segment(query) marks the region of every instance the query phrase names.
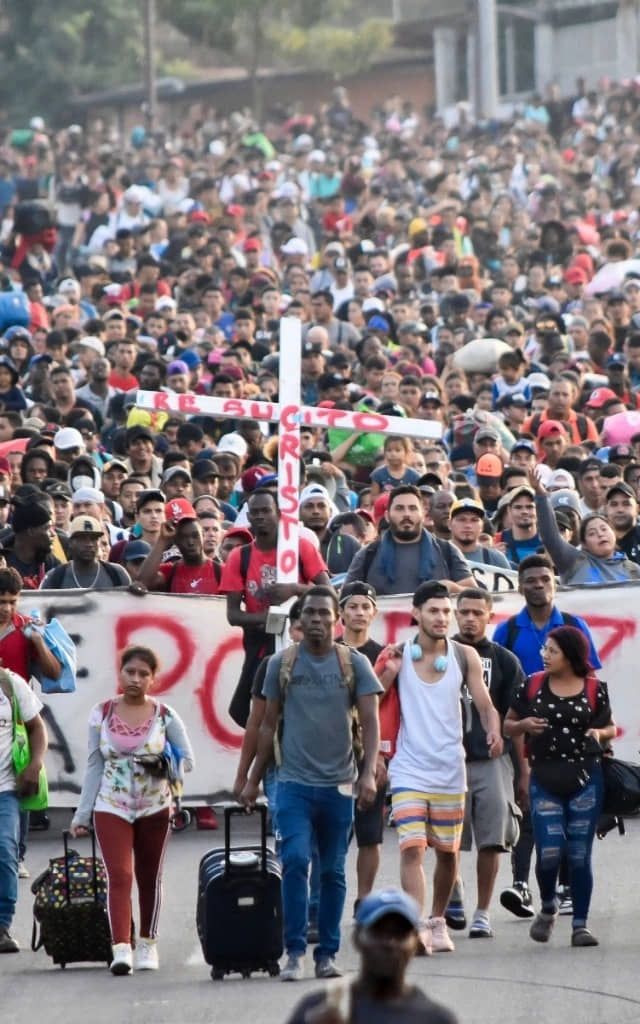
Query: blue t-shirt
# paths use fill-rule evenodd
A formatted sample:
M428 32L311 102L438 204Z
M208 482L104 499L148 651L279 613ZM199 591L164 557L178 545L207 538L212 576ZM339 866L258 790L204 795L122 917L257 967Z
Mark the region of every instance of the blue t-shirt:
M520 661L526 676L544 669L541 652L547 636L551 630L567 624L558 608L553 606L551 615L548 621L542 628L538 628L533 622L526 607L515 618L515 630L511 630L514 636L512 646L508 644L509 633L508 620L501 623L496 627L492 638L494 642L509 649ZM595 669L602 667L588 626L584 620L573 615L570 624L581 630L589 642L591 666Z
M389 491L398 486L408 484L415 484L420 477L419 473L411 467L406 468L401 478L393 477L386 465L382 465L374 470L370 475L370 480L378 484L382 492Z

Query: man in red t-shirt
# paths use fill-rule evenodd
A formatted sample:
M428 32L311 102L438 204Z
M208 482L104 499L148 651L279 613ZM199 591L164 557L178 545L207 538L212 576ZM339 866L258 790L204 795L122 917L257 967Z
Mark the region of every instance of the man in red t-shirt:
M167 502L165 508L166 519L161 528L159 537L141 568L138 582L150 590L181 594L197 594L216 595L220 589L220 566L204 555L202 530L192 505L185 499L176 498ZM166 550L174 545L179 549L181 557L177 562L161 563Z
M249 498L247 511L249 523L255 538L251 544L232 550L223 568L220 591L227 595L227 616L229 624L242 627L245 656L242 672L228 711L234 721L244 728L249 714L251 683L261 659L275 651L275 636L266 632L268 608L300 595L312 584L329 584L329 578L326 565L320 553L311 541L301 536L299 544L299 581L295 584L280 584L276 582L277 574L276 562L279 513L276 494L272 491L258 488Z

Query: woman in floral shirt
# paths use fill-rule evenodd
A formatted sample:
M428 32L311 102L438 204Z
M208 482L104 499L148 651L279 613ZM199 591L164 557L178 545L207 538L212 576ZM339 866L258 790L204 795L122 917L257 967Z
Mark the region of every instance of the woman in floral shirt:
M172 796L166 773L160 770L160 757L169 743L183 771L193 769L193 752L182 721L173 709L150 696L158 668L158 658L150 648L133 645L122 652L119 677L122 695L93 707L89 719L89 749L87 767L78 808L71 825L72 835L82 834L90 826L92 814L108 877L108 906L114 954L111 970L114 974L128 974L134 966L131 939L131 893L134 869L139 892L140 908L140 937L136 947L135 968L140 969L158 969L156 940L161 894L161 872L169 831Z

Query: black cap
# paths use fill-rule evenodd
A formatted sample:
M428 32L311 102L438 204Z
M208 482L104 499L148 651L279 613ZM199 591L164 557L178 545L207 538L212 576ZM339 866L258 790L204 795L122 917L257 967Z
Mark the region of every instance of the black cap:
M621 493L630 498L636 499L636 495L631 486L624 482L619 480L607 489L606 494L606 502L616 493Z
M367 597L375 606L377 603L377 596L375 588L371 585L365 582L359 581L354 581L343 586L340 592L339 599L340 606L344 605L351 597L358 596Z
M213 461L206 459L196 459L193 464L191 473L192 479L200 481L212 477L219 477L220 475L217 465Z

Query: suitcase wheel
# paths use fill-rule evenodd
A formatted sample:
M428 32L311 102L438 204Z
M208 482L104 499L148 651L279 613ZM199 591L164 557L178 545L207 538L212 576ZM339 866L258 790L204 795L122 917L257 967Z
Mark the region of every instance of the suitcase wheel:
M59 965L62 970L66 969L66 962L61 962Z
M212 967L210 974L212 980L217 981L223 980L225 976L225 972L224 969L217 967Z
M280 973L280 967L278 961L269 961L267 965L267 970L270 977L278 977Z
M241 973L241 975L243 979L247 979L251 978L251 970L247 969L243 969Z

